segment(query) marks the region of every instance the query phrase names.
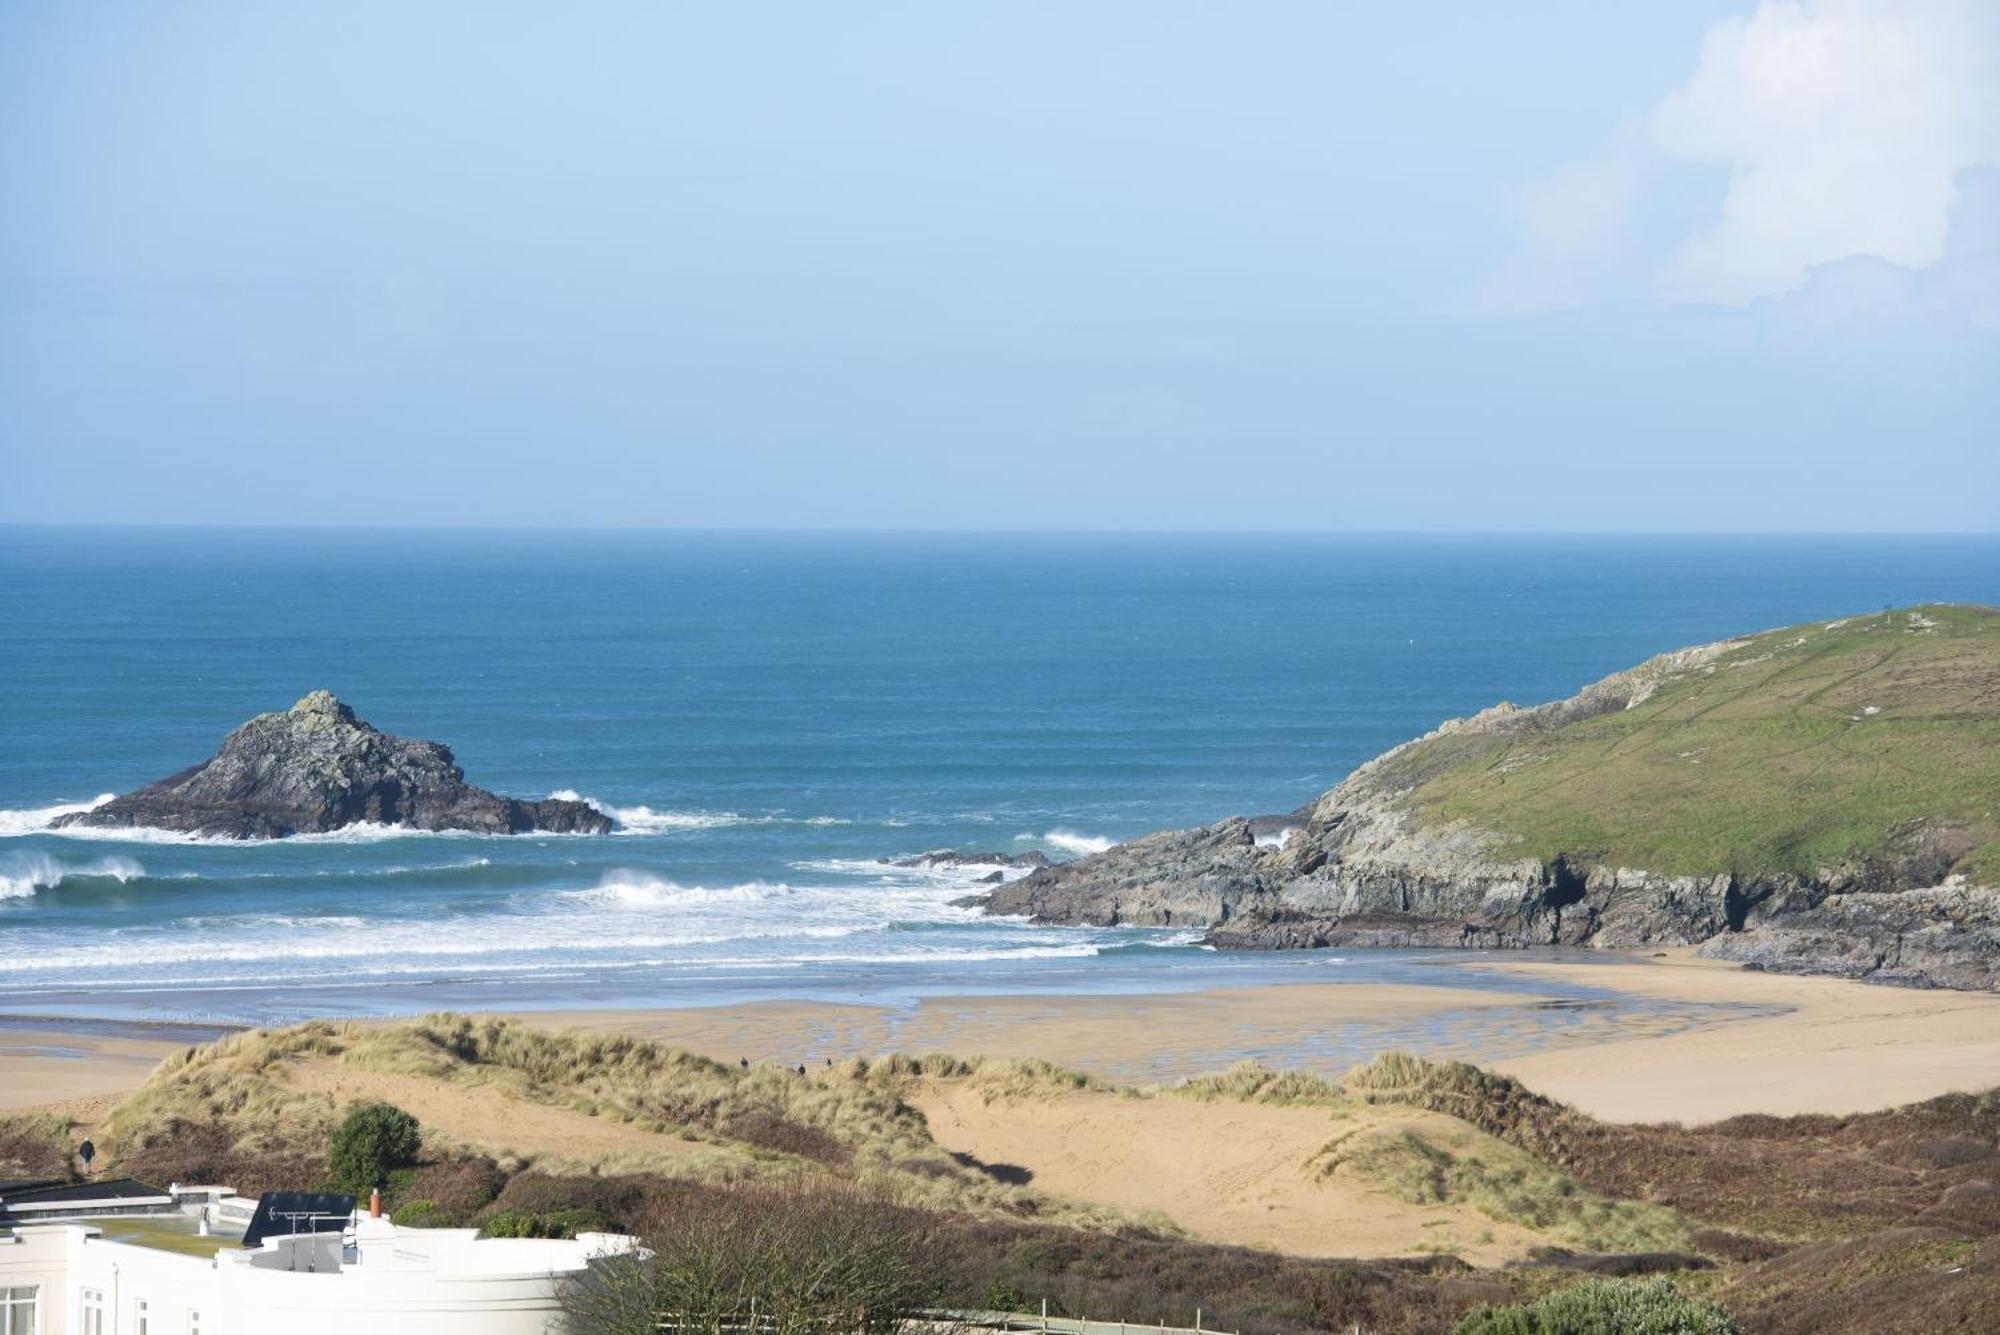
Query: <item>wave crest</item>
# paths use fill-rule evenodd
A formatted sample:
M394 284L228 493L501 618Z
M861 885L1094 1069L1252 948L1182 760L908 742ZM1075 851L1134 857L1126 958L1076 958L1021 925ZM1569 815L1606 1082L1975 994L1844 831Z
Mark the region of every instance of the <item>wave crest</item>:
M146 876L145 869L131 858L107 857L80 863L73 863L45 854L16 854L0 861L0 899L26 897L40 890L55 888L70 879L109 879L124 883Z
M657 810L648 805L621 806L569 789L559 789L547 794L550 799L585 803L608 816L615 822L614 834L641 835L753 825L792 824L811 826L834 826L850 824L847 820L835 816L793 817L777 814L751 816L729 811L693 811Z
M596 887L562 892L564 898L584 902L648 908L669 907L685 908L762 902L792 894L791 887L782 884L750 882L724 887L684 886L646 873L626 870L606 872Z
M107 791L86 802L61 802L40 808L0 809L0 837L15 837L47 831L51 824L61 816L88 811L112 800L116 795Z
M1031 833L1024 833L1016 836L1016 842L1029 843L1039 842L1053 849L1076 856L1081 856L1104 852L1119 842L1109 837L1090 835L1059 827L1038 836Z

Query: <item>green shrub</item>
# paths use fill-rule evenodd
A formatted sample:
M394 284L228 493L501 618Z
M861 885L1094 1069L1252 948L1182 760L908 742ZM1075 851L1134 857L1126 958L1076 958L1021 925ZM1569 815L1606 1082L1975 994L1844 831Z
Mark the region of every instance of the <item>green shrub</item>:
M327 1157L332 1176L342 1189L364 1195L372 1188L387 1184L393 1171L414 1166L420 1147L420 1127L415 1117L387 1103L365 1103L354 1106L328 1136Z
M1740 1328L1722 1307L1682 1294L1669 1279L1643 1283L1591 1280L1525 1305L1481 1309L1467 1316L1456 1327L1453 1335L1739 1335Z
M989 1282L983 1294L981 1305L987 1311L1016 1313L1026 1311L1030 1301L1022 1289L1012 1283L1002 1279L994 1279Z
M605 1216L596 1210L579 1208L558 1210L543 1213L512 1209L502 1210L487 1218L481 1226L480 1236L486 1238L523 1238L568 1239L580 1233L607 1231L610 1223Z
M452 1211L436 1201L425 1199L414 1199L400 1206L391 1215L392 1222L399 1226L417 1228L446 1228L458 1226L458 1219Z

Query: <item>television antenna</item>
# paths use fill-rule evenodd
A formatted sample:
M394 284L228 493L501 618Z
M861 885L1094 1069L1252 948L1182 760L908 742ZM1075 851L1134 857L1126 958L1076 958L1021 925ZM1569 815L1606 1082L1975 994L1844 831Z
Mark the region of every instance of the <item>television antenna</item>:
M350 1215L313 1210L300 1210L286 1211L272 1210L271 1217L276 1220L289 1223L291 1228L290 1238L296 1239L300 1237L341 1236L330 1230L324 1230L311 1226L326 1221L340 1221L343 1235ZM318 1250L314 1248L308 1250L308 1273L316 1273ZM291 1250L291 1270L297 1271L298 1250L295 1245ZM299 1226L303 1223L308 1226L303 1229Z

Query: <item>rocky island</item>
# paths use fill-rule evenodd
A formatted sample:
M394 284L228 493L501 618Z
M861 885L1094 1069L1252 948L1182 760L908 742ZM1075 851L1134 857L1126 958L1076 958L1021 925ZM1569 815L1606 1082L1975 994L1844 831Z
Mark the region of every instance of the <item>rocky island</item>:
M285 711L258 715L231 732L212 759L90 809L60 817L55 826L152 828L208 837L268 839L371 823L429 831L462 831L485 834L610 832L612 820L587 802L560 799L528 800L504 797L466 783L450 749L441 743L393 736L371 726L328 691L316 689Z
M1469 947L1700 945L1701 953L1780 971L1827 973L1916 986L2000 989L2000 609L1933 605L1784 629L1666 653L1554 703L1522 709L1504 703L1392 749L1292 815L1286 836L1272 840L1268 817L1153 835L1001 885L985 900L986 911L1060 923L1202 926L1216 947L1424 946Z

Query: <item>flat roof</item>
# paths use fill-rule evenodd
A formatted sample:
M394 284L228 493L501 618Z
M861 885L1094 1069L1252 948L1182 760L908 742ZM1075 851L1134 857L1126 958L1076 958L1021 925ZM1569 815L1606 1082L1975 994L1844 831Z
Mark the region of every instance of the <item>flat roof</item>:
M164 1190L129 1177L77 1183L48 1183L0 1192L0 1214L22 1210L43 1211L67 1208L98 1208L111 1203L130 1201L170 1203L173 1198Z
M59 1178L46 1177L38 1178L0 1179L0 1199L10 1194L42 1187L60 1185L63 1180Z

